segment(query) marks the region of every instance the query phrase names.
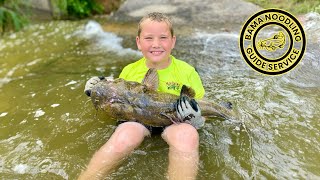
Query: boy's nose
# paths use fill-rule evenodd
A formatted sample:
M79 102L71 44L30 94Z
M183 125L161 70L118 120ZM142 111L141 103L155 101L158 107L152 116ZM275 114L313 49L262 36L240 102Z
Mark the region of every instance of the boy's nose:
M160 43L159 39L155 38L152 45L153 48L157 48L160 47Z

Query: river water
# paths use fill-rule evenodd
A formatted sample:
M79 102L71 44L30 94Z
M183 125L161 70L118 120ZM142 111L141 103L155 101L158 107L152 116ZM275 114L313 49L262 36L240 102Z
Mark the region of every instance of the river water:
M75 179L86 166L94 152L103 145L115 129L115 121L104 114L96 112L90 100L83 92L85 82L92 76L103 75L115 79L125 65L141 57L134 44L136 24L107 23L103 25L104 32L99 24L93 21L55 21L33 25L20 32L3 35L0 42L0 179ZM236 120L209 119L200 131L200 162L198 179L320 179L320 127L319 123L320 111L320 59L319 44L320 16L316 14L308 14L304 25L309 38L307 51L303 60L294 70L281 76L272 77L262 75L250 69L241 57L238 47L239 32L220 32L189 28L177 31L178 41L173 54L178 58L185 60L197 68L203 81L206 91L205 97L214 101L231 101L238 116ZM168 162L168 146L159 135L146 139L138 149L120 165L119 169L110 175L110 179L165 179Z

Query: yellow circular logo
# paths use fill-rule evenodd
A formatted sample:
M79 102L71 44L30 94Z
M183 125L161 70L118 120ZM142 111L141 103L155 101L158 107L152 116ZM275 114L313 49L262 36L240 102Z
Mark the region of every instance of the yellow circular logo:
M255 14L247 20L241 31L240 38L240 49L245 61L255 70L261 73L269 75L278 75L289 71L295 67L299 63L302 58L306 48L306 37L303 28L297 19L289 13L285 11L277 9L266 9Z

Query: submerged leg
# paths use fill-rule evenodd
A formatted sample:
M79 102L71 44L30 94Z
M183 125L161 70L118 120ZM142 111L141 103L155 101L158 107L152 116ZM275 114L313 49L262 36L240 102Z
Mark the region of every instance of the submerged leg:
M177 125L173 124L166 128L162 135L163 139L168 143L169 147L169 160L168 175L170 180L182 180L189 179L191 180L196 179L198 168L199 154L198 150L199 144L199 136L197 131L194 127L186 123L182 123Z
M139 123L133 122L126 122L119 125L108 141L94 154L90 162L85 171L80 174L79 180L85 180L89 179L92 180L105 179L105 176L109 174L119 163L137 147L141 144L145 136L150 135L150 132L144 126Z

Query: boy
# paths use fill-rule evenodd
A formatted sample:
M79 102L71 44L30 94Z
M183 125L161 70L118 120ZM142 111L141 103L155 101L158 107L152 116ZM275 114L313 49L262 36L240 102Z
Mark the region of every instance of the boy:
M140 20L138 28L138 35L136 41L138 48L143 54L143 58L125 67L119 77L129 81L141 82L149 68L156 68L159 76L159 86L158 91L179 95L182 85L186 85L194 89L196 93L196 99L201 99L204 95L204 89L200 77L193 67L186 63L176 59L171 54L171 50L174 48L176 40L170 19L162 13L151 13ZM102 179L106 175L123 159L128 155L137 147L138 147L146 136L150 135L151 128L136 122L124 122L118 126L108 141L95 153L88 166L86 171L82 173L79 179ZM171 125L165 128L161 136L169 144L169 156L168 179L195 179L197 172L199 153L198 155L199 137L196 129L189 124L185 123ZM183 119L188 118L193 118L198 119L202 118L200 109L192 109L188 101L182 101L178 105L177 116ZM90 96L90 88L100 80L98 77L94 77L87 81L85 90L86 94Z

